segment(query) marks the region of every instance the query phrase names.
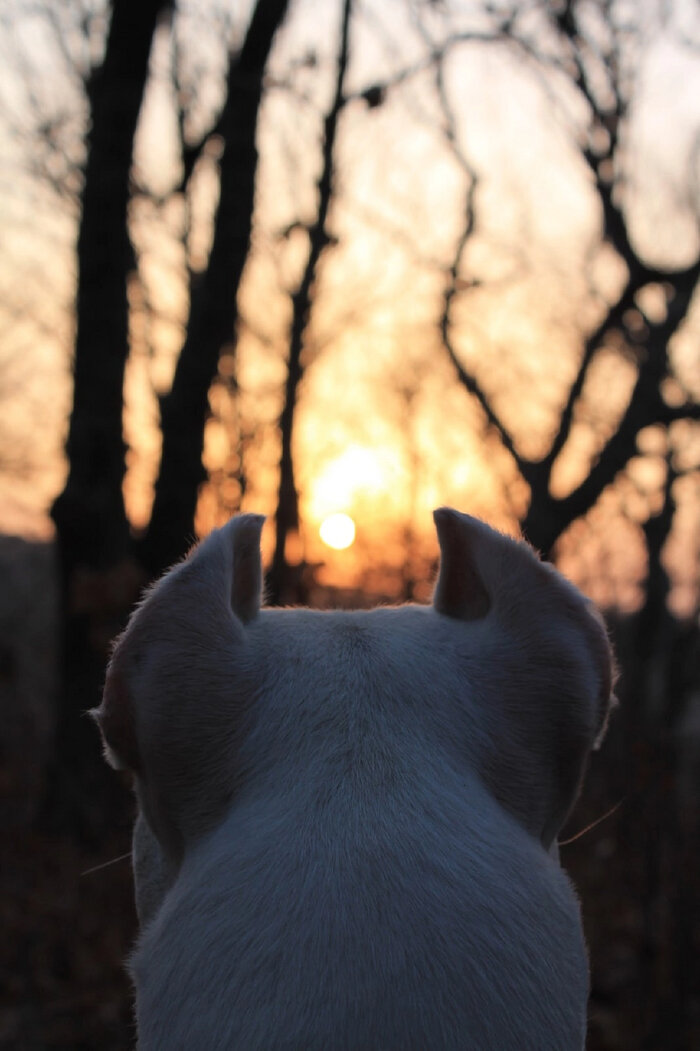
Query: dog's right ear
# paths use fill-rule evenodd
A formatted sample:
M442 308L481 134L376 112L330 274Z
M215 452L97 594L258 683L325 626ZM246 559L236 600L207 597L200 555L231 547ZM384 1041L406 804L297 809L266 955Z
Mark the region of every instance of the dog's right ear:
M261 606L262 576L260 545L263 515L238 515L206 538L147 593L116 646L108 671L101 705L90 713L100 728L107 760L115 767L136 773L140 797L149 801L151 825L159 836L184 833L203 824L202 814L215 810L212 794L224 798L236 769L230 758L250 696L250 653L247 628L257 617Z
M455 619L468 621L481 619L488 613L492 601L479 568L480 554L480 534L484 529L483 524L476 519L447 507L442 507L433 512L441 553L439 575L433 597L433 606L437 612Z
M172 568L152 591L157 596L166 591L173 604L188 603L193 622L197 611L211 610L222 602L227 605L241 624L245 625L255 619L261 607L263 578L260 545L265 516L256 514L241 514L233 517L223 526L214 530L190 551L185 561Z
M229 582L231 607L234 613L243 624L247 624L257 616L262 602L262 568L260 548L261 532L265 520L264 516L255 514L244 514L232 518L218 533L219 542L223 545L231 561ZM204 552L206 541L195 554L194 558L206 556L209 552Z

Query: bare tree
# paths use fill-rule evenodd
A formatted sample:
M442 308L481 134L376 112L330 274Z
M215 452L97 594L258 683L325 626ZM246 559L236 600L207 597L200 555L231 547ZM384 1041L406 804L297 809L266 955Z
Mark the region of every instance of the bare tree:
M332 240L328 230L328 214L334 188L334 153L339 116L345 104L344 85L349 55L349 40L352 0L343 0L339 51L333 97L323 125L322 152L322 165L316 188L318 202L315 220L308 228L308 253L301 280L292 297L292 314L283 407L279 422L281 445L278 499L275 517L276 543L269 578L270 599L274 603L286 602L292 597L288 579L286 548L289 536L299 529L298 494L295 480L292 448L297 392L303 376L305 342L320 261L324 251Z
M222 350L234 337L237 287L248 251L256 165L255 130L265 64L276 31L284 17L288 0L257 0L241 51L231 58L225 104L215 131L224 139L214 238L207 267L192 291L187 333L170 394L162 400L163 451L151 521L142 544L135 543L124 508L125 445L122 428L124 378L129 349L128 279L137 264L129 236L127 214L133 188L131 182L134 138L148 76L150 51L160 14L169 10L164 0L151 0L136 7L125 0L114 0L103 63L92 72L87 87L90 110L90 131L83 183L79 237L73 405L67 447L70 474L53 508L62 567L64 606L64 680L58 726L57 772L79 782L86 773L99 777L101 768L89 759L98 755L82 712L93 702L100 685L108 642L131 607L141 584L183 553L192 534L198 487L205 477L201 456L208 392ZM78 782L75 800L62 793L64 804L83 811L90 796ZM184 179L188 179L201 143L183 157Z
M638 434L653 423L667 427L678 419L700 420L700 406L689 396L679 404L670 404L663 395L664 381L674 375L668 346L686 320L700 272L700 259L680 270L645 263L632 241L618 174L623 169L623 136L630 100L621 70L620 43L608 4L596 4L597 19L591 28L591 10L574 0L546 10L548 26L558 34L558 57L537 50L536 42L520 32L516 7L500 31L511 44L536 63L568 72L589 112L588 140L580 152L593 178L602 216L601 242L611 246L627 272L622 290L584 341L577 370L560 411L559 421L546 453L538 459L527 458L519 449L517 439L481 384L475 370L466 366L455 347L453 309L456 301L465 291L465 256L474 227L477 174L457 144L455 120L448 103L442 79L443 58L439 57L436 75L448 139L468 178L464 224L446 282L441 323L442 340L461 384L480 403L487 425L496 432L530 490L530 501L522 523L523 532L543 553L550 555L558 539L575 520L585 515L636 453ZM555 464L569 441L587 380L602 348L617 347L635 364L636 379L623 415L601 448L584 479L564 496L553 495L552 480ZM643 293L651 287L663 289L665 303L661 317L644 313Z
M136 7L124 0L115 0L103 62L91 75L86 88L90 107L90 129L81 203L81 217L77 251L78 264L73 404L67 446L69 473L65 488L54 504L53 515L57 525L64 572L70 576L76 557L96 567L117 562L126 555L130 535L122 497L125 447L122 436L122 389L128 346L127 275L135 264L126 226L133 141L146 82L151 45L159 14L166 6L163 0L151 0Z
M226 90L226 100L216 130L225 142L220 161L220 193L213 241L206 269L193 286L186 338L180 354L171 390L161 401L163 448L152 513L142 548L149 573L155 575L182 556L192 536L198 492L207 475L202 463L205 424L208 413L207 393L215 377L221 352L234 344L237 313L236 295L248 254L253 211L257 158L256 137L257 116L263 89L263 73L274 35L284 19L288 0L258 0L241 51L230 62Z
M91 735L82 716L87 698L99 685L103 660L91 637L92 622L80 593L81 565L99 571L110 569L125 559L129 545L129 529L122 496L125 448L122 436L122 408L124 372L129 349L128 328L127 275L135 264L126 226L133 141L146 82L151 44L164 0L151 0L136 7L124 0L115 0L102 64L91 73L86 87L90 110L90 128L81 201L81 215L77 251L78 264L73 403L67 445L69 472L64 489L51 510L56 524L62 580L64 673L57 720L56 775L75 787L75 796L52 783L51 797L84 812L84 785L75 783L87 771L97 771Z

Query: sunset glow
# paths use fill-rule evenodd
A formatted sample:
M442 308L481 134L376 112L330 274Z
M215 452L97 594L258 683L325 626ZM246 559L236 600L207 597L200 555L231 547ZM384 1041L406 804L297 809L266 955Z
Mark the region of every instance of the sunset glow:
M314 275L294 424L293 451L299 529L286 543L290 562L317 566L323 586L363 586L372 567L391 565L401 579L407 544L428 562L437 555L431 509L447 503L515 533L531 495L507 444L527 461L545 458L575 378L584 335L597 329L605 304L616 304L630 275L624 260L600 227L600 199L579 147L584 131L602 154L614 144L575 81L567 85L571 43L555 41L546 5L528 6L528 42L547 41L542 68L501 47L498 6L443 4L439 18L428 6L386 2L353 10L347 107L331 151L338 165L325 245ZM0 82L0 133L16 178L0 194L7 245L0 280L4 337L0 363L0 531L50 537L54 530L47 511L63 485L67 467L63 447L71 404L79 182L89 105L79 77L67 76L66 60L85 61L71 4L46 22L49 38L37 48L33 24L44 12L14 0L17 17L0 25L10 63ZM235 348L227 346L208 397L202 459L210 480L200 487L194 533L202 537L240 510L267 514L262 555L272 559L280 478L279 426L287 375L292 300L309 259L309 230L316 218L324 113L335 84L340 7L299 0L271 55L259 125L253 234L239 289ZM190 317L190 277L207 269L220 196L222 136L212 134L231 43L208 1L177 17L178 48L164 26L157 33L133 154L141 191L130 199L129 228L139 271L128 285L129 357L123 394L126 459L123 495L129 524L138 533L148 527L163 444L158 399L169 391ZM643 71L629 136L620 138L620 164L638 173L625 218L642 262L664 274L692 264L698 249L693 173L698 123L698 62L673 25L689 9L680 2L654 32L653 4L641 6L620 40ZM643 523L661 508L667 459L674 460L677 512L665 557L672 576L672 609L690 617L697 604L698 426L693 419L639 435L637 459L556 555L562 567L597 600L629 610L639 604L645 569ZM564 500L586 477L633 396L641 358L624 350L618 330L595 351L564 447L554 460L547 496ZM700 398L696 308L672 343L663 398L675 413L685 397ZM671 285L659 280L642 287L626 322L662 324L668 308ZM448 333L457 363L466 368L505 427L506 445L458 376L443 342ZM206 143L183 189L178 125L180 101L191 140ZM458 261L470 170L481 172L469 241ZM586 29L601 40L615 30L617 14L601 7ZM230 26L238 48L254 5L244 0ZM43 142L59 111L72 114L55 143ZM380 104L359 104L366 88L391 84ZM491 26L495 46L473 47L466 38ZM449 39L449 53L438 81L426 74ZM100 14L90 47L101 48L109 19ZM551 109L561 87L547 78L557 64L566 102ZM446 300L446 275L457 262L455 292ZM49 150L38 169L30 154L37 142ZM307 62L322 40L324 61ZM181 101L169 85L184 77ZM28 132L14 136L15 118Z
M311 482L308 509L309 518L320 523L341 509L354 513L368 500L373 501L382 499L395 481L399 466L395 452L391 448L372 449L351 443L339 456L327 461Z
M321 538L326 545L337 550L343 550L351 546L354 541L356 531L354 522L350 516L344 513L334 513L324 519L319 530Z

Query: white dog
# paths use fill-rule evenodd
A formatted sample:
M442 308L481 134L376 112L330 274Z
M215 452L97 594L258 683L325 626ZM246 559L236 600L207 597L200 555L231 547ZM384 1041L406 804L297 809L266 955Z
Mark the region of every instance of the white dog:
M565 1051L584 1047L589 972L577 898L556 857L556 838L578 793L589 752L604 728L611 695L612 660L603 622L587 600L529 548L454 510L435 512L442 562L432 605L330 613L298 609L261 609L260 516L240 515L212 534L150 591L115 648L97 718L111 763L133 770L140 811L134 834L134 868L141 933L130 965L136 989L139 1045L145 1051L430 1049Z

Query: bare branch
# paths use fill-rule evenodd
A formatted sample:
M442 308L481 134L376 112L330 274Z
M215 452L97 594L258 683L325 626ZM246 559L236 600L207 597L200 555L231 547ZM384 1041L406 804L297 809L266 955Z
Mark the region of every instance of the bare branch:
M448 272L448 279L443 298L443 306L439 325L442 341L460 382L471 395L476 398L490 426L496 430L504 446L513 458L524 477L528 470L528 465L517 449L513 438L472 371L467 369L459 359L451 335L453 302L463 287L462 268L466 249L474 232L476 219L475 202L479 181L478 174L460 146L457 134L456 121L447 92L444 72L445 50L434 54L435 87L443 120L443 126L446 142L454 159L464 174L467 185L465 196L465 217Z
M619 472L636 453L636 437L645 427L657 423L669 423L675 420L700 418L700 406L691 402L679 407L668 406L663 399L659 386L668 369L667 352L668 342L685 315L700 273L700 261L684 272L684 280L679 283L665 319L652 327L644 358L626 410L617 429L601 451L587 478L570 494L558 502L560 511L569 522L587 512Z
M158 572L181 556L186 537L192 533L198 488L207 478L201 459L208 402L207 393L216 374L221 350L234 341L237 312L237 289L248 256L257 166L256 128L263 85L263 73L276 31L286 16L287 0L257 0L241 52L230 60L226 101L220 122L225 144L220 161L220 193L213 241L207 267L193 287L187 332L170 391L161 401L163 448L152 514L141 552L151 572Z
M292 453L292 439L297 392L304 370L302 355L318 267L323 251L331 241L327 226L328 216L335 175L334 156L338 121L346 102L344 87L349 55L349 34L353 0L343 0L340 45L332 103L324 121L322 147L322 166L317 184L318 204L316 219L308 229L309 241L309 252L301 281L292 298L292 319L284 403L279 423L281 438L280 473L276 520L276 543L270 575L271 599L275 604L285 600L285 548L288 535L298 529L298 496L295 483Z

